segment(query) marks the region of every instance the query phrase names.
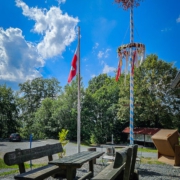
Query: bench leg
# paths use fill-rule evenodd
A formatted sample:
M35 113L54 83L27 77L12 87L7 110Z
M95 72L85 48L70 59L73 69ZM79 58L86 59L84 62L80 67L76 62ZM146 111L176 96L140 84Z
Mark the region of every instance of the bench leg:
M132 180L139 180L139 177L138 170L134 170L134 172L132 176Z
M92 177L94 177L94 165L93 160L90 160L89 163L89 171L93 172L92 173Z
M66 176L67 180L73 180L74 176L73 178L73 168L71 167L67 167L66 172Z

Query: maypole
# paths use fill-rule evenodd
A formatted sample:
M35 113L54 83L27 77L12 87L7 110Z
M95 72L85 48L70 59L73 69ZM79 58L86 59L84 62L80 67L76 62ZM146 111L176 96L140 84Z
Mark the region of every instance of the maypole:
M118 54L120 58L120 61L122 62L123 56L126 60L126 63L128 63L127 61L129 58L130 56L130 144L134 144L134 135L133 131L134 127L134 118L133 120L134 112L134 66L138 67L142 62L144 59L145 47L146 46L141 43L134 43L134 21L133 17L134 17L133 11L134 7L136 7L140 5L139 2L143 0L115 0L116 4L117 3L126 10L130 8L130 44L121 45L118 49ZM141 57L141 59L139 62L138 58ZM122 63L120 63L122 67L122 64ZM122 68L121 67L117 67L120 68Z
M134 107L134 75L131 70L130 75L130 144L134 144L133 129L133 123L134 119L133 121ZM133 0L131 0L130 13L130 43L133 43L134 39L134 28L133 13ZM130 63L132 67L133 58L133 55L132 46L130 49L130 59L131 57Z

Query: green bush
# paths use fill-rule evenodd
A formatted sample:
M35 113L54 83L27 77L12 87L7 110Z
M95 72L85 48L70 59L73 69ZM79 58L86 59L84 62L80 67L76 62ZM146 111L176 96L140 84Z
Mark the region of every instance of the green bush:
M67 135L69 131L70 130L62 129L60 133L59 131L59 142L61 143L63 150L64 151L58 154L59 156L59 158L61 158L65 156L66 154L66 149L64 147L69 141L70 140L66 140Z

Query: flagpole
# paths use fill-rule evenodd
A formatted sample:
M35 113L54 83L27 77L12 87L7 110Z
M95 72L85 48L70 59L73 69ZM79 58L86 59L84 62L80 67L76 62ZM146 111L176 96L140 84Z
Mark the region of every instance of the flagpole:
M133 120L134 112L134 75L132 71L133 61L133 49L131 46L130 51L131 62L130 79L130 145L133 145L134 143L134 131L133 133L134 126L133 128L134 124L134 118ZM134 0L131 0L130 15L130 43L133 43L134 39L134 28L133 11L133 4Z
M78 27L78 100L77 113L78 111L77 118L77 138L78 150L78 154L80 151L80 147L81 137L80 139L81 131L81 115L80 117L81 113L80 100L80 27Z

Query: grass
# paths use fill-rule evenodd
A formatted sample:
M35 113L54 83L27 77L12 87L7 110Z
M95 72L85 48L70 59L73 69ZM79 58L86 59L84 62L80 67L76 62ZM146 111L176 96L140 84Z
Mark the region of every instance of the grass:
M158 160L151 158L146 158L142 157L141 159L141 163L144 164L152 164L163 165L166 164L158 161Z
M142 148L138 148L138 151L145 152L157 153L158 151L156 149Z
M19 172L19 170L18 165L15 165L9 166L4 163L3 159L0 158L0 169L10 169L6 172L2 172L0 173L0 177L2 177L8 175L14 174ZM46 164L33 164L32 166L33 170L35 168L41 167ZM30 168L30 165L27 163L25 163L25 168L28 169ZM10 170L11 169L13 170Z
M143 152L157 153L158 151L156 149L144 148L138 148L138 151ZM121 149L123 148L115 148L116 150Z
M0 177L5 177L3 176L14 174L20 172L17 170L13 170L9 171L0 173Z

